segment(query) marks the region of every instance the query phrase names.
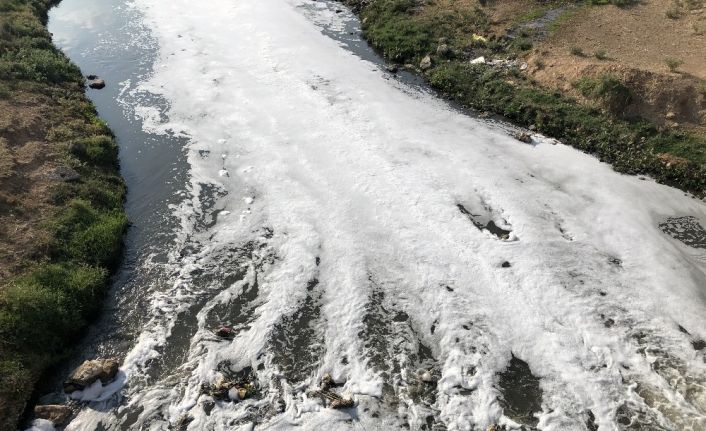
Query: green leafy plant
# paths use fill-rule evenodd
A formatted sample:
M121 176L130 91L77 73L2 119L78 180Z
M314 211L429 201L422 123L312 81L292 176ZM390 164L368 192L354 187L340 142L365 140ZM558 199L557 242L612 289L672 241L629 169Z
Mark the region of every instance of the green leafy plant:
M683 60L675 58L668 58L664 60L666 65L670 72L677 72L680 66L682 66L684 62Z

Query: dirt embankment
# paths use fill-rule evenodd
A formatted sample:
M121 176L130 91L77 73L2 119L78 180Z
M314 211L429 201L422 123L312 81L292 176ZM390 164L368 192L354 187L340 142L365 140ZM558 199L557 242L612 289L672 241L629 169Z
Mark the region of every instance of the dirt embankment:
M531 76L543 85L560 89L590 103L595 101L585 97L576 88L576 83L583 77L597 78L606 75L615 76L631 90L632 98L621 115L645 118L661 126L676 127L682 126L706 137L706 14L702 0L677 1L673 0L647 0L626 6L577 7L567 10L558 17L558 22L549 24L548 36L539 42L528 57Z
M52 45L51 36L45 28L46 12L54 0L0 0L0 429L14 429L37 380L45 369L61 359L92 317L99 309L110 271L118 262L127 221L122 209L126 187L118 173L117 146L109 129L97 116L95 109L84 93L85 83L80 71Z

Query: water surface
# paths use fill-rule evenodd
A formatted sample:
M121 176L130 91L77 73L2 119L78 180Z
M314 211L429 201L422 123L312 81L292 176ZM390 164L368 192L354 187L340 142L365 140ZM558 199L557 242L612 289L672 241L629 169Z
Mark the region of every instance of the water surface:
M67 430L208 429L350 429L483 430L492 424L548 430L705 429L706 371L701 340L706 339L706 259L694 236L706 222L706 205L674 189L616 173L592 157L537 135L532 146L514 140L508 132L511 126L470 118L437 98L409 74L398 80L360 39L358 21L337 3L302 0L214 0L196 5L186 0L85 1L65 0L52 13L49 24L57 42L85 71L106 77L108 89L89 93L119 138L123 171L130 188L128 211L134 223L128 239L128 254L103 317L68 367L95 355L118 355L124 363L118 382L71 395L83 403ZM213 398L213 387L224 380L249 380L258 390L242 402ZM355 398L355 408L331 410L316 392L326 373L340 384L333 392ZM212 333L220 324L234 327L236 336L223 340ZM690 234L684 236L674 220L689 220Z

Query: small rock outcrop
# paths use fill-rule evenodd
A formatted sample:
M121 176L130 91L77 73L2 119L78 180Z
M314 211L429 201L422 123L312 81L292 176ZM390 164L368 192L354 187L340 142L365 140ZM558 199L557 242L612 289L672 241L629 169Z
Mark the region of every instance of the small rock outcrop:
M419 66L421 70L426 70L430 68L431 68L432 64L431 56L427 55L421 61Z
M100 380L102 384L106 384L113 380L117 374L120 365L116 359L105 359L87 360L72 372L71 376L64 384L64 392L71 393L75 391L82 390L87 387Z
M51 421L56 426L60 426L65 424L73 413L69 406L63 405L39 405L34 407L34 413L37 418Z

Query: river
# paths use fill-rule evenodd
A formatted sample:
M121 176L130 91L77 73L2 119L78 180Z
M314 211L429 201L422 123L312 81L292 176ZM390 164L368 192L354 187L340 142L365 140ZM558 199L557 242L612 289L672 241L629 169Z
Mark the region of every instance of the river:
M391 430L484 430L494 424L510 429L573 430L706 430L706 230L706 203L647 178L621 175L592 157L537 134L529 145L512 138L513 125L473 117L439 99L409 73L391 74L361 39L357 18L337 2L302 0L64 0L50 14L49 26L55 41L85 72L105 77L109 87L88 93L119 139L122 172L129 186L127 209L132 222L125 257L101 315L73 356L44 387L43 402L64 402L60 380L85 358L115 356L123 363L116 382L71 394L77 413L66 430ZM214 384L241 379L254 387L244 400L214 396ZM354 400L354 407L333 410L318 390L327 374L337 383L331 393ZM233 337L218 337L213 331L223 324L233 328Z

